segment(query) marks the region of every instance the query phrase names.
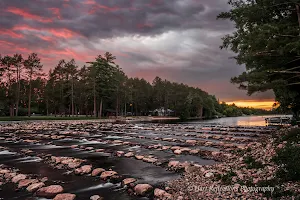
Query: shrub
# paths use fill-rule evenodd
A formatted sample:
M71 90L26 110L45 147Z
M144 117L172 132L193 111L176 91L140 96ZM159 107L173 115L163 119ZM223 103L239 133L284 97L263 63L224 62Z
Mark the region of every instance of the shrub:
M250 169L257 169L262 168L264 167L262 163L260 161L256 161L253 157L249 156L247 156L244 160L245 164L247 164L247 168Z
M281 141L287 141L289 143L296 143L296 144L300 142L300 129L298 128L294 128L290 130L287 133L282 136Z
M289 144L288 144L282 149L277 150L277 154L273 159L274 162L279 165L280 169L276 172L276 176L281 179L288 181L296 181L300 180L300 146Z

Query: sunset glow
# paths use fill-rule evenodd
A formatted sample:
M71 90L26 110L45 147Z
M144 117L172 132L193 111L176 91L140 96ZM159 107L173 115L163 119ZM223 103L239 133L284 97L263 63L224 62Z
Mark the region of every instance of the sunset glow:
M241 107L248 107L264 109L268 110L272 109L272 107L275 102L271 100L259 101L250 101L236 100L238 101L230 102L225 102L230 105L234 103L236 106Z
M162 78L200 88L204 91L228 102L234 102L238 105L265 108L270 109L273 103L268 100L274 98L273 92L262 93L248 97L245 91L239 90L236 85L230 83L231 78L243 72L245 68L236 64L234 60L229 58L233 56L231 52L218 49L222 42L221 38L234 30L233 24L228 21L216 20L216 16L221 12L231 9L225 0L205 0L201 1L187 0L153 0L135 1L129 0L119 1L115 0L49 1L34 1L34 3L27 3L27 1L4 1L0 8L0 43L1 55L12 55L19 52L25 57L30 53L34 52L39 55L46 71L55 67L60 59L75 59L79 66L83 66L87 62L108 51L117 57L117 63L129 77L136 77L143 78L150 82L158 75Z

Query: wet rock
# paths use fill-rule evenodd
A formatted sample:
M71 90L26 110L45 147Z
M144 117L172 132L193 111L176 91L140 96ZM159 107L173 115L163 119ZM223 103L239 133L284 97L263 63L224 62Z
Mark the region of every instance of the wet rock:
M135 155L135 158L139 160L142 160L144 157L145 156L139 155Z
M135 193L138 195L144 196L148 193L150 193L153 189L154 188L150 185L148 184L137 184L134 188Z
M164 146L163 145L162 150L167 150L171 148L170 146Z
M94 149L93 147L87 147L84 149L90 151Z
M171 161L168 163L168 167L171 168L175 168L181 163L178 161Z
M172 195L161 189L157 188L154 190L154 196L160 199L171 199L172 197Z
M61 194L57 194L53 200L73 200L77 197L75 196L77 195L68 193L65 193Z
M100 174L106 170L102 168L97 168L92 171L92 176L96 176Z
M90 200L104 200L104 198L98 195L94 195L90 197Z
M36 195L40 197L52 198L56 196L58 194L63 192L63 187L59 185L50 185L52 186L44 187L43 187L37 190Z
M210 154L212 154L212 156L216 157L220 156L221 153L216 151L214 151Z
M34 183L28 186L26 189L28 192L33 192L39 189L40 188L44 187L46 185L42 182L38 182L40 183Z
M1 169L0 172L0 174L5 174L11 172L9 170L5 169Z
M4 176L4 177L8 182L10 180L18 174L14 172L8 172L10 173L6 173Z
M134 153L133 152L129 152L124 155L126 157L133 157L134 155Z
M75 174L80 174L81 175L90 173L92 170L92 165L85 165L79 168L75 169Z
M67 165L70 163L73 163L75 161L73 159L69 158L65 159L64 158L61 162L62 164Z
M169 149L174 150L172 151L182 148L179 146L173 146Z
M16 176L12 178L12 182L15 183L17 183L22 180L27 178L27 176L23 174L20 174L16 175Z
M101 173L100 178L106 180L112 176L115 175L119 174L118 173L114 171L105 171Z
M194 145L198 142L195 140L186 140L186 143L192 145Z
M124 151L117 151L116 154L119 158L120 157L124 155Z
M41 180L41 182L45 182L49 180L48 179L47 177L43 177Z
M153 163L157 162L157 159L155 158L144 157L142 160L149 163Z
M182 153L182 151L178 149L176 149L175 151L174 149L174 154L177 154L178 155Z
M74 169L80 166L81 164L81 162L77 162L79 161L75 162L68 163L68 167L72 169Z
M192 150L189 148L181 148L180 151L183 152L188 152Z
M117 175L112 175L110 178L110 182L115 183L117 183L121 182L123 178L121 177L123 176Z
M199 152L199 150L197 149L193 149L195 150L190 150L189 153L192 154L198 154Z
M128 185L137 181L136 179L132 178L127 178L122 181L122 185Z
M37 183L39 181L36 179L22 179L24 180L20 180L18 186L18 188L26 187L33 183Z

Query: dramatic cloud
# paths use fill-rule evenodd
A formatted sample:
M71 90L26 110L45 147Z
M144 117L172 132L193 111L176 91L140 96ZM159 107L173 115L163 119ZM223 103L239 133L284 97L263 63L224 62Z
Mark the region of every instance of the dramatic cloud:
M0 0L0 42L1 54L5 54L38 52L47 69L56 65L59 59L65 58L69 59L74 58L81 66L87 61L93 60L97 55L109 51L117 56L118 63L129 76L143 77L150 81L156 76L199 87L216 96L221 100L229 101L244 100L272 100L273 94L269 92L256 95L248 98L245 91L241 91L230 83L230 78L239 74L245 69L235 64L235 60L229 59L234 54L218 49L222 42L221 37L233 31L235 27L228 21L216 20L216 16L221 12L230 9L225 0L96 0Z

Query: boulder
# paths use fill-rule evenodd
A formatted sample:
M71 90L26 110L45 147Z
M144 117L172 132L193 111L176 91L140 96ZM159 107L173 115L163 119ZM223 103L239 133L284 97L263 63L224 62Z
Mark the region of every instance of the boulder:
M24 180L20 180L18 186L18 188L26 187L33 183L37 183L39 181L36 179L22 179Z
M21 180L26 179L27 176L23 174L19 174L17 175L12 178L12 182L15 183L17 183Z
M128 185L137 181L136 179L132 178L127 178L122 181L122 185Z
M114 175L117 175L118 173L114 171L105 171L101 173L100 178L105 180L109 178Z
M28 186L26 189L28 192L33 192L39 189L40 188L44 187L46 185L42 182L38 182L40 183L34 183Z
M134 188L135 193L138 195L144 196L148 193L150 193L153 189L154 188L150 185L148 184L137 184Z
M68 193L64 193L62 194L57 194L54 198L53 200L73 200L77 197L75 196L77 195Z
M96 176L100 174L106 170L102 168L97 168L92 171L92 176Z
M63 192L63 187L59 185L49 185L51 186L43 187L37 190L36 195L39 197L52 198L56 196L58 194Z
M161 189L157 188L154 190L154 196L160 199L171 199L172 197L172 195Z

